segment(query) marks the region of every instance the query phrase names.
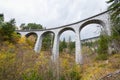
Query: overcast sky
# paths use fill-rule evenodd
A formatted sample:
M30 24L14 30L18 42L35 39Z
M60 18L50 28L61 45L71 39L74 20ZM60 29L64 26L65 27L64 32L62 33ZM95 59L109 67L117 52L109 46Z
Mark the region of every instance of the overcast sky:
M106 0L0 0L0 13L3 13L6 21L10 20L11 18L15 18L17 26L18 26L22 23L37 23L42 25L47 28L56 27L67 24L82 20L83 19L87 18L94 15L104 11L106 10L108 5L106 4Z

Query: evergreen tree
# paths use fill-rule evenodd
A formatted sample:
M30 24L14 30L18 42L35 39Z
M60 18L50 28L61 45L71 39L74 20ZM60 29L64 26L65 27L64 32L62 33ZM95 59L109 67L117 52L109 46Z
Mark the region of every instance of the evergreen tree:
M0 25L1 25L3 21L4 23L4 15L2 14L0 14Z
M63 41L60 41L59 51L62 52L63 52L64 49L67 48L67 44L65 38L63 38Z
M69 35L68 47L70 55L73 51L74 53L75 46L75 42L73 42L71 41L71 37Z
M115 52L116 51L120 51L120 0L109 0L108 3L112 3L111 4L108 9L111 9L110 14L111 19L110 17L111 20L112 32L112 42L114 45Z
M26 30L37 29L43 29L42 25L40 24L32 23L28 23L26 26L25 23L22 23L20 26L20 27L22 30Z
M0 42L7 41L14 43L16 43L18 41L19 35L18 37L17 33L15 33L16 26L15 25L15 19L12 19L8 22L2 22L2 25L0 25L1 26L0 31Z
M52 42L52 35L50 34L46 34L45 36L44 34L43 41L43 45L42 49L43 51L47 51L51 50L52 45L51 40Z

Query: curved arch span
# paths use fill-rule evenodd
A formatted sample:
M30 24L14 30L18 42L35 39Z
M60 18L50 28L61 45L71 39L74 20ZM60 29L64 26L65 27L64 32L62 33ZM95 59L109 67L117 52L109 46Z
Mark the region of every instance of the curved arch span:
M26 38L27 36L27 38L32 35L36 35L36 37L38 37L37 33L33 32L31 32L25 35Z
M17 32L16 31L17 35L20 35L21 37L21 33Z
M80 31L86 26L90 24L98 24L104 27L105 27L105 23L101 20L95 19L91 20L90 20L83 23L80 27Z
M46 31L42 33L41 37L44 37L44 35L51 33L54 35L55 35L55 33L51 31Z
M74 32L76 31L74 29L70 27L65 27L67 28L63 28L63 29L59 31L58 35L60 36L63 32L70 30Z

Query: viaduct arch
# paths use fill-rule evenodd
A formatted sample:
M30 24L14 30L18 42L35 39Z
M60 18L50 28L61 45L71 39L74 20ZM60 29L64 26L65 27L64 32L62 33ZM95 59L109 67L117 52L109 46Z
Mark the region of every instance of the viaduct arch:
M75 34L75 60L77 64L83 64L81 50L81 45L80 32L86 25L94 23L97 24L101 24L99 25L103 26L105 32L109 35L111 34L110 27L110 22L109 11L106 11L101 13L88 18L74 23L62 26L54 28L47 29L37 30L16 30L17 33L21 34L21 36L29 35L33 33L35 33L37 35L37 39L34 47L35 52L38 53L40 52L42 41L42 37L43 39L44 34L49 33L53 33L54 35L54 40L52 52L52 59L53 61L57 61L57 60L59 57L59 40L61 33L67 30L72 30Z

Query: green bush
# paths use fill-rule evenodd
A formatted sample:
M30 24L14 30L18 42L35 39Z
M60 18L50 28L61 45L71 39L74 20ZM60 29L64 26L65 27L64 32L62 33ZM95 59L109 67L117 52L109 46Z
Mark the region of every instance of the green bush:
M41 77L43 76L40 76L37 72L33 71L30 72L26 74L23 74L23 80L45 80Z
M108 52L108 43L109 37L106 35L101 35L99 41L98 42L99 44L98 49L98 53L99 55L104 53L105 54L109 53Z
M108 59L108 55L106 54L99 54L96 58L96 60L107 60Z
M98 52L98 57L97 55L96 60L107 60L108 56L108 42L109 44L108 40L109 42L109 37L106 35L101 35L99 41L98 42L99 44L97 52Z

